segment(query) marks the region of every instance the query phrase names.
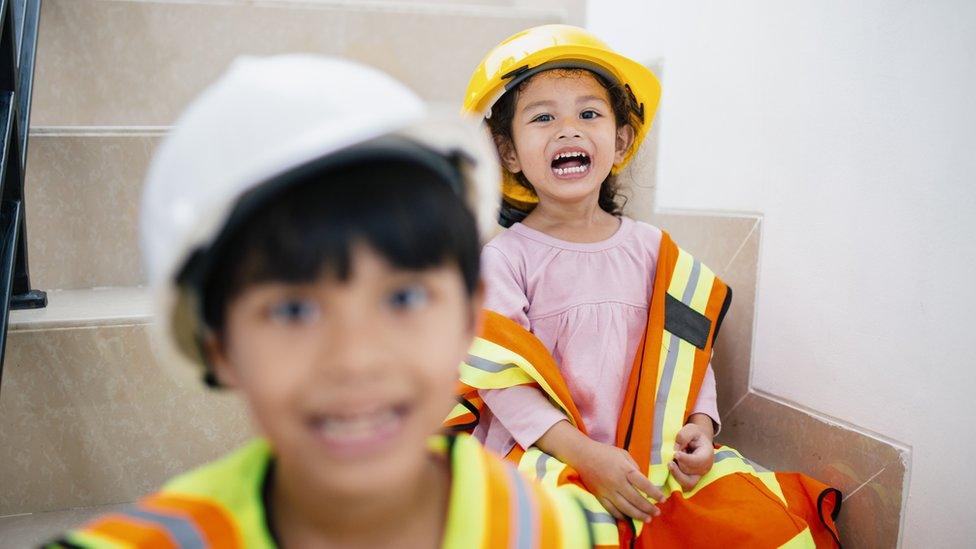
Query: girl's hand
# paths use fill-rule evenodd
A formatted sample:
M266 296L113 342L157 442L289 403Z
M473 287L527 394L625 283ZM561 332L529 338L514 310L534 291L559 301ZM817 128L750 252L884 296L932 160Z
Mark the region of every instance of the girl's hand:
M569 463L576 469L587 488L593 493L612 516L619 520L624 520L628 517L647 523L660 514L660 510L646 498L644 494L659 501L663 498L662 492L650 482L648 478L641 473L636 463L626 451L616 447L589 440Z
M672 475L685 491L690 490L695 487L703 475L709 472L714 462L714 454L712 442L711 420L708 419L709 424L707 428L692 420L677 433L675 447L675 460L668 464Z

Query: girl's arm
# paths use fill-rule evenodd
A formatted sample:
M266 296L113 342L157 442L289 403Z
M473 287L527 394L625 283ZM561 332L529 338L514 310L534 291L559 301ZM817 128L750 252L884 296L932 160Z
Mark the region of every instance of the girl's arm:
M721 430L721 422L717 407L717 396L715 376L711 364L709 364L701 387L696 402L688 419L689 423L694 414L706 415L710 422L709 427L713 437L717 435Z

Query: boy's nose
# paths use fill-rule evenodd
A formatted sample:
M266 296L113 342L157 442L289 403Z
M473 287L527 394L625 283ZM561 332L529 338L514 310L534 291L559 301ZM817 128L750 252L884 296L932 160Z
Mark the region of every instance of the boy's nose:
M328 334L323 334L327 343L321 347L320 365L333 375L346 376L370 375L374 371L378 371L382 368L383 358L383 352L375 335L370 328L369 322L347 321L331 327Z

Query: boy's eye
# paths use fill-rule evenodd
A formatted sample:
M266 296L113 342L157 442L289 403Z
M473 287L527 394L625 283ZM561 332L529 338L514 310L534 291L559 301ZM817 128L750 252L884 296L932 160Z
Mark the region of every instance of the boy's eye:
M535 117L530 121L535 122L548 122L553 120L554 118L549 114L540 114Z
M426 305L429 300L429 293L424 287L418 284L404 287L396 290L389 296L389 303L392 308L396 310L410 310L417 309Z
M269 315L272 320L283 324L302 323L307 323L316 320L320 315L320 308L314 301L302 299L287 299L275 304L270 308Z
M580 113L580 118L585 119L595 119L601 115L595 110L590 109L584 111Z

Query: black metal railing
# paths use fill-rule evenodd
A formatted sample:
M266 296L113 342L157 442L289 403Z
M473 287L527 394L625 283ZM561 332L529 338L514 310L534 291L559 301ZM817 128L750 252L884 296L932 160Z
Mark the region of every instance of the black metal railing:
M24 178L27 156L29 120L39 17L41 0L0 0L0 376L1 380L9 313L11 309L41 308L47 305L46 293L31 288L28 265L24 197Z

